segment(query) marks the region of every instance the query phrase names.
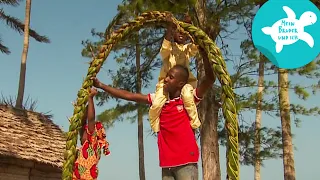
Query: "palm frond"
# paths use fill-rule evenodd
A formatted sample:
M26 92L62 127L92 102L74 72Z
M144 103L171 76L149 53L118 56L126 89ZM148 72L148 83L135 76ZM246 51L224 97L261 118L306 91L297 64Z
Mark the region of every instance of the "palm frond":
M0 0L0 4L4 4L14 6L18 6L22 0Z
M105 36L107 40L111 34L111 33L116 27L116 26L120 24L120 21L122 17L123 17L125 13L121 11L112 19L112 20L108 25L105 31Z
M2 41L0 37L0 52L4 53L5 54L10 54L11 53L9 49L9 48L2 44Z
M24 30L24 26L25 26L20 20L16 18L5 14L6 13L2 10L4 9L0 9L0 20L4 20L8 26L21 34L23 34ZM36 41L44 43L50 43L50 41L46 36L42 36L40 35L36 32L34 30L30 29L29 32L30 36L36 40Z

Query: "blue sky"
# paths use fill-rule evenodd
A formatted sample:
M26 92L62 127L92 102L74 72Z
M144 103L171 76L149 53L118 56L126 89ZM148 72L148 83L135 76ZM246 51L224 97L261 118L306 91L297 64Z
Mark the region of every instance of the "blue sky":
M57 0L53 1L34 1L32 5L31 18L31 27L51 38L52 44L40 44L31 39L27 63L27 71L25 97L29 96L38 101L38 111L43 112L51 111L54 115L53 121L67 131L69 123L67 117L71 117L73 110L72 101L74 101L88 68L87 59L81 57L81 41L91 37L90 33L91 27L103 31L106 26L116 13L116 7L121 1L117 0L111 1L96 0L88 2L72 0L67 1ZM128 180L138 180L138 158L137 135L137 125L129 122L120 122L107 132L112 154L108 157L103 157L99 164L100 172L99 179ZM295 154L296 179L315 180L319 159L317 155L320 145L316 143L320 133L318 128L320 124L316 117L302 117L302 128L297 128L292 124L293 131L295 135L294 144L298 149ZM1 84L0 93L5 96L16 96L17 90L23 41L23 37L1 24L0 29L2 40L11 49L12 55L0 54L0 80ZM161 171L158 165L158 152L155 138L148 135L150 127L145 120L145 158L146 176L148 180L161 180ZM265 162L262 172L262 179L271 180L283 180L283 173L282 160L271 160ZM24 20L24 3L18 8L9 8L5 7L5 11L9 14ZM98 77L104 82L108 82L105 71L110 67L114 67L115 63L111 55ZM241 167L241 180L253 179L253 167ZM280 119L263 116L263 125L274 126L280 126ZM240 54L240 39L227 41L235 55ZM222 180L225 178L225 148L220 148ZM318 105L320 97L313 97L305 103L310 107ZM97 107L97 114L113 104L106 104L102 107ZM245 118L249 121L254 121L254 114L250 114ZM301 101L292 96L290 101L296 103ZM154 87L143 91L148 92L154 91ZM245 34L238 34L237 37L243 37Z

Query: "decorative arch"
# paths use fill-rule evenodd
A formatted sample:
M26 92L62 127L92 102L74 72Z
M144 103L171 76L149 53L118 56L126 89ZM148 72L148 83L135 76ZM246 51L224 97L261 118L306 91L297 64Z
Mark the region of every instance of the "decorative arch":
M69 119L70 121L69 131L67 134L67 138L65 156L65 161L63 165L63 171L62 180L72 180L73 165L76 159L76 149L79 129L81 128L81 120L84 114L87 102L88 102L88 92L93 83L90 79L96 76L107 57L114 46L116 44L124 39L128 35L144 27L159 24L167 24L167 17L171 14L168 12L153 11L144 13L137 17L135 19L124 24L110 35L106 35L106 41L101 47L99 54L92 60L85 79L80 90L78 91L76 103L74 105L74 109L73 116ZM212 67L215 75L222 85L222 94L221 98L222 104L222 109L225 120L225 127L228 133L228 137L227 142L228 146L227 151L227 171L228 179L233 180L239 180L239 153L238 130L238 122L234 94L232 87L232 83L220 50L208 35L200 29L190 24L179 21L172 17L173 23L177 25L179 31L188 35L194 43L198 45L204 49Z

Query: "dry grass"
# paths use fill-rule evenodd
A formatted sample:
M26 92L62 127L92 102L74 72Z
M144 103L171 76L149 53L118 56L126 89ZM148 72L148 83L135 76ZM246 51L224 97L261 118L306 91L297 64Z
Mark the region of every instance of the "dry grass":
M28 96L25 100L22 106L22 110L23 109L25 110L36 111L38 101L34 100ZM0 102L1 105L5 105L12 106L14 107L16 103L16 97L10 96L5 97L2 93L1 95Z

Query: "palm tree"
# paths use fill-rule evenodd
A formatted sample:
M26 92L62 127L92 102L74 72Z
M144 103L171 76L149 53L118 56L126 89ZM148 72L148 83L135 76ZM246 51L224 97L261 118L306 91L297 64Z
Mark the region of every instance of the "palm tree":
M21 64L20 71L19 84L18 93L16 103L16 107L18 108L22 108L23 99L24 95L25 84L26 68L26 62L28 53L29 43L29 32L30 22L31 4L31 0L26 0L25 17L24 35L23 50L21 58Z
M20 20L5 13L5 12L2 7L3 5L7 5L15 7L19 5L22 0L0 0L0 21L4 21L6 25L16 31L20 34L23 34L21 33L25 32L25 24ZM38 34L35 30L29 29L29 36L30 36L36 40L36 41L46 43L50 43L50 41L46 36L42 36ZM8 47L3 44L0 37L0 52L5 54L9 54L11 53Z

